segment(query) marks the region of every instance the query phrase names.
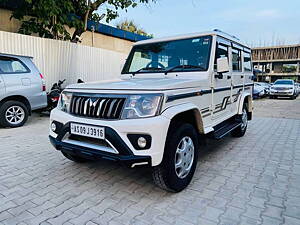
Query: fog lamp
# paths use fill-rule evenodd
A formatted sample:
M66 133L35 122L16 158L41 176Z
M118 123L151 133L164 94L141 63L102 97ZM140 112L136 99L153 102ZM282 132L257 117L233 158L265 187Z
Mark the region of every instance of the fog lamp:
M54 133L56 131L56 127L57 128L55 123L52 123L51 125L51 129Z
M139 147L141 148L145 148L147 144L147 142L145 138L143 137L139 137L137 141Z

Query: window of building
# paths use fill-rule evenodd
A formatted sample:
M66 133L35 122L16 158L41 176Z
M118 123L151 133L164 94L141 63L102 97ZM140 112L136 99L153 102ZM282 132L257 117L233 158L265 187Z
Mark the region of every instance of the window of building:
M244 52L244 70L247 71L252 71L251 55L251 54L247 52Z
M242 71L242 70L241 63L242 65L241 56L241 50L234 48L232 48L232 70L235 71Z

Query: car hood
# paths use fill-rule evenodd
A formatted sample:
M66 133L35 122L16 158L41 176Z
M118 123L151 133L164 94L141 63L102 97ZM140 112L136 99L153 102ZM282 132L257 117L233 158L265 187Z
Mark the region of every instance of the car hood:
M107 81L95 82L80 84L74 84L67 87L69 89L84 89L105 90L147 90L151 91L164 90L180 89L185 88L191 88L199 86L198 82L194 79L172 78L166 77L164 78L142 78L120 79Z
M294 85L278 84L276 86L276 84L271 87L274 88L274 87L276 88L280 87L278 88L294 88Z

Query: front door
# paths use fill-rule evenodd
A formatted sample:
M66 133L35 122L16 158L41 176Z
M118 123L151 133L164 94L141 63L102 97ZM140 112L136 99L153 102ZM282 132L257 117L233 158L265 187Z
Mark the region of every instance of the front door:
M218 38L217 42L215 58L215 70L213 78L212 76L213 92L213 98L212 105L213 115L212 119L215 120L221 117L223 117L230 114L231 112L231 103L230 105L231 97L232 79L231 75L231 71L226 73L222 73L223 77L221 78L216 78L217 73L216 70L217 59L225 57L229 60L229 50L230 42L220 38Z

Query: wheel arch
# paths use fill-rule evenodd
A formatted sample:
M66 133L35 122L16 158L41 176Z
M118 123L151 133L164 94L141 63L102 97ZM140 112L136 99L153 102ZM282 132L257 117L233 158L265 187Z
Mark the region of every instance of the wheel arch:
M250 93L244 93L241 97L239 102L238 109L238 114L241 115L243 111L244 104L246 103L247 110L248 114L248 119L251 120L252 118L253 104L252 97Z
M204 134L204 127L202 117L199 110L197 106L192 104L181 104L183 105L173 106L165 110L163 113L164 116L171 120L171 122L176 121L184 122L192 124L195 128L200 134Z
M0 105L1 105L6 102L9 101L17 101L22 102L27 108L30 116L31 114L31 106L29 101L26 97L19 95L14 95L6 97L0 101Z

